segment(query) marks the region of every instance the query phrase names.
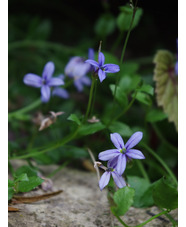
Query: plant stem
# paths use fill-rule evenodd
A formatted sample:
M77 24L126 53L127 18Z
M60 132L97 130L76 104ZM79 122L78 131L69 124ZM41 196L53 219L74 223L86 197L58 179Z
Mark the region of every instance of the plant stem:
M115 216L122 225L126 227L129 227L119 216L115 214Z
M50 178L54 176L54 175L66 166L69 162L70 161L67 161L65 162L60 166L52 172L46 177Z
M25 154L27 155L18 156L10 158L11 160L16 159L24 159L37 156L39 155L47 152L60 147L69 142L73 139L74 139L77 134L80 127L79 125L78 127L75 131L75 132L70 134L70 135L67 136L58 143L54 145L50 146L47 148L43 150L36 152Z
M36 101L27 106L23 108L10 113L8 115L9 120L12 118L22 114L26 113L35 108L41 104L41 100L39 99L36 100Z
M168 148L177 153L178 152L177 148L168 142L163 135L155 123L153 123L151 124L156 133L160 140L162 140L162 141Z
M87 119L90 111L93 97L93 93L96 80L96 79L93 75L92 78L92 82L90 91L88 104L86 112L84 119L84 121L85 123Z
M154 219L160 216L169 212L169 211L166 210L166 211L161 212L158 214L150 218L146 221L134 227L141 227L148 223Z
M138 166L138 167L140 170L145 180L146 178L147 182L151 183L150 182L150 180L146 171L145 170L145 169L142 163L138 160L136 160L136 162Z
M143 143L140 144L152 155L158 160L168 173L172 179L175 183L177 186L178 184L177 180L175 176L171 170L165 162L161 159L159 155L154 152L156 151L154 151L147 145Z
M174 227L178 226L177 220L176 222L174 219L170 214L166 213L165 216L167 216L168 219L172 222L173 226ZM165 210L163 209L159 208L163 211Z

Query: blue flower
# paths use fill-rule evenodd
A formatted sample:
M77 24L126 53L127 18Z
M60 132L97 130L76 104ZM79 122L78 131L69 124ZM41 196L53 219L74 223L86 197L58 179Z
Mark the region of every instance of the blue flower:
M130 158L137 159L145 159L145 157L142 153L142 152L136 149L132 149L135 145L139 143L143 136L143 133L141 132L135 132L129 139L125 145L124 146L124 142L122 138L118 133L114 133L110 135L112 143L113 143L116 148L117 149L112 149L104 151L100 153L99 154L99 159L103 161L108 161L108 160L112 161L117 162L117 164L116 169L119 175L122 175L126 167L127 159L132 159Z
M51 87L55 87L57 86L64 85L64 83L62 79L60 78L53 78L52 76L54 72L55 67L53 62L49 61L51 62L46 63L43 70L42 77L32 73L29 73L25 75L23 81L26 85L38 88L41 88L41 98L42 102L48 102L50 98L51 94Z
M68 99L69 98L69 94L67 90L63 88L59 87L55 87L52 92L53 97L54 96L57 96L64 99ZM63 80L64 80L65 76L63 74L62 74L57 77Z
M99 52L98 61L97 63L95 60L89 59L85 61L85 62L90 64L94 66L95 68L95 72L98 73L98 77L99 77L101 83L106 77L106 73L115 73L120 71L120 69L118 65L114 64L104 64L105 60L105 57L103 53L101 52Z
M89 86L91 85L91 79L87 76L86 75L88 72L92 70L92 68L90 64L86 63L85 62L83 58L78 56L74 56L76 57L72 57L66 66L64 72L65 70L65 74L74 80L74 85L79 92L83 91L84 85ZM90 58L94 58L94 53L93 49L90 48L88 52L88 57Z
M105 186L109 183L111 175L113 177L114 181L118 188L122 188L126 186L126 184L122 176L119 175L115 168L117 163L116 162L115 160L110 160L112 161L108 161L107 166L108 168L104 167L106 168L105 173L104 172L100 179L99 184L100 190L102 191Z

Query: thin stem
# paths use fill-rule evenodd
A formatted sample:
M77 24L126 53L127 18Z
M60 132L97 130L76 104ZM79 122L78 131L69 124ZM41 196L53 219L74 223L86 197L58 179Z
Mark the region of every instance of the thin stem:
M155 123L153 123L151 124L156 133L160 140L162 140L162 141L168 148L177 153L178 152L177 148L168 142L163 135Z
M114 214L115 216L122 225L126 227L129 227L118 215Z
M14 159L24 159L37 156L39 155L47 152L60 147L69 142L73 139L74 139L77 134L80 127L81 126L79 126L74 133L73 133L69 135L63 139L61 140L62 141L54 145L50 146L47 148L43 150L31 153L29 153L25 155L13 157L9 158L13 160Z
M154 219L160 216L169 212L169 211L166 210L166 211L161 212L158 214L150 218L146 221L134 227L141 227L148 223Z
M166 213L165 216L172 222L173 226L174 227L178 226L178 224L176 220L174 220L174 219L170 214ZM163 209L159 208L163 211L165 210Z
M129 29L127 33L126 37L122 51L120 61L120 66L121 66L123 62L126 49L127 45L130 35L132 28L132 27L134 20L137 8L136 9L137 5L138 0L137 0L135 6L133 8L133 13L132 18ZM116 97L115 99L117 89L120 79L120 74L119 74L116 81L116 84L114 92L114 96L113 107L113 111L115 106L115 101Z
M88 104L85 116L84 121L86 121L88 117L91 107L93 97L93 93L96 79L93 75L92 80L92 82L90 91Z
M140 144L152 155L158 160L168 173L172 179L175 183L177 186L178 184L177 180L174 174L168 166L163 160L164 159L159 158L161 157L154 152L156 151L154 151L147 145L143 143Z
M41 99L39 99L29 105L21 109L15 111L8 114L8 118L10 119L19 115L24 114L35 108L41 104Z
M64 162L61 166L60 166L49 174L47 177L49 178L53 177L53 176L67 165L68 165L69 161Z
M97 87L97 80L95 80L94 91L93 95L92 106L90 111L90 115L92 115L94 108L95 101L96 97Z
M138 166L138 167L140 170L143 176L147 181L148 182L150 183L150 180L146 171L142 163L138 160L136 160L136 162Z

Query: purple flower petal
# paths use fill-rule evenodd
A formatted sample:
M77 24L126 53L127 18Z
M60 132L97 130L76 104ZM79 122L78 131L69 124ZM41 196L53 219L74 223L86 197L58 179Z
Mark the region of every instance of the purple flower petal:
M80 79L82 83L88 86L92 85L91 84L91 79L89 77L85 76L82 76L84 77L80 77L82 78Z
M74 85L79 92L83 91L83 85L80 79L76 79L75 81L74 79Z
M125 154L120 154L118 158L118 161L116 169L119 175L122 175L126 167L126 158Z
M105 62L105 58L103 53L101 52L100 51L98 59L99 65L99 66L103 66L104 62Z
M125 145L126 149L128 150L133 147L140 142L143 136L143 133L141 132L135 132L129 139Z
M111 172L112 176L114 180L114 181L118 187L118 188L122 188L126 186L126 183L122 176L120 176L116 171L112 171L114 172Z
M82 62L84 63L77 63L76 66L75 64L73 69L72 72L72 76L76 78L77 77L81 77L85 75L90 69L91 68L90 64L86 63Z
M115 169L117 165L118 159L118 157L120 153L118 151L118 155L117 156L113 158L108 160L107 165L108 168L112 168Z
M94 50L91 48L89 48L88 53L88 59L94 60Z
M104 67L106 73L115 73L120 71L120 67L118 65L114 64L106 64L102 67Z
M98 75L101 83L106 77L106 73L101 69L99 69L98 71Z
M50 61L51 62L46 63L46 65L44 67L43 73L42 74L42 78L46 80L47 80L51 78L54 72L55 68L55 67L54 63Z
M104 173L103 174L100 179L99 184L100 190L102 191L104 187L108 184L110 179L110 175L111 173L107 171Z
M42 101L43 102L48 102L50 98L50 87L46 85L44 85L41 87L41 91L42 99L41 97Z
M126 156L127 156L134 159L145 159L145 157L142 152L136 149L131 149L126 152Z
M116 149L110 149L112 150L107 150L99 153L98 158L103 161L106 161L111 159L119 155L120 154L122 154Z
M85 62L90 64L96 67L97 68L99 68L99 64L94 60L89 59L85 61Z
M78 64L83 62L81 57L77 56L73 57L72 57L67 64L64 70L65 74L69 76L69 77L73 77L74 75L73 76L74 67Z
M52 86L57 86L64 85L64 83L62 79L58 78L50 78L47 83L47 85L51 87Z
M124 142L121 136L119 136L121 135L117 133L114 133L110 134L110 136L111 140L115 147L119 149L119 150L124 148Z
M25 75L23 79L23 82L27 85L34 87L41 87L42 85L42 78L39 76L35 74L29 73Z
M66 99L69 98L69 94L66 90L62 88L57 87L53 89L52 94L54 96L58 96L58 97Z

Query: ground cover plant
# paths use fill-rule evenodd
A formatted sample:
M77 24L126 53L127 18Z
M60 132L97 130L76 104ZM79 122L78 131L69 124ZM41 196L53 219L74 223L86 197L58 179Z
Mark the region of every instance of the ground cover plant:
M134 35L136 29L142 30L140 21L145 17L143 8L137 0L131 0L120 4L117 13L112 12L112 2L106 1L100 1L104 14L98 12L93 27L94 37L90 31L90 27L85 22L86 14L80 18L84 23L81 28L77 28L78 44L74 45L55 41L49 41L49 37L52 27L50 20L44 20L37 16L30 19L28 15L10 16L9 21L9 125L9 169L11 177L8 181L8 202L12 201L18 193L28 192L40 186L46 191L46 178L40 175L40 165L56 164L60 167L49 175L51 176L65 166L69 168L82 168L82 160L90 160L97 171L99 191L107 190L110 209L113 214L123 226L129 226L120 218L128 211L131 206L142 208L157 205L162 211L137 226L143 226L164 213L169 219L174 227L178 225L169 213L178 207L177 156L178 109L178 84L177 33L172 44L174 51L164 48L155 48L152 56L145 58L138 56L131 58L127 54L130 39L144 39ZM72 40L76 38L76 29L64 25L63 32L67 43L70 36L74 35ZM22 159L26 160L28 164L14 170L13 161ZM23 34L22 27L25 27L23 18L31 23L27 24L27 31ZM48 184L50 188L50 179L47 179ZM73 11L74 19L77 12ZM86 32L91 35L87 37Z

